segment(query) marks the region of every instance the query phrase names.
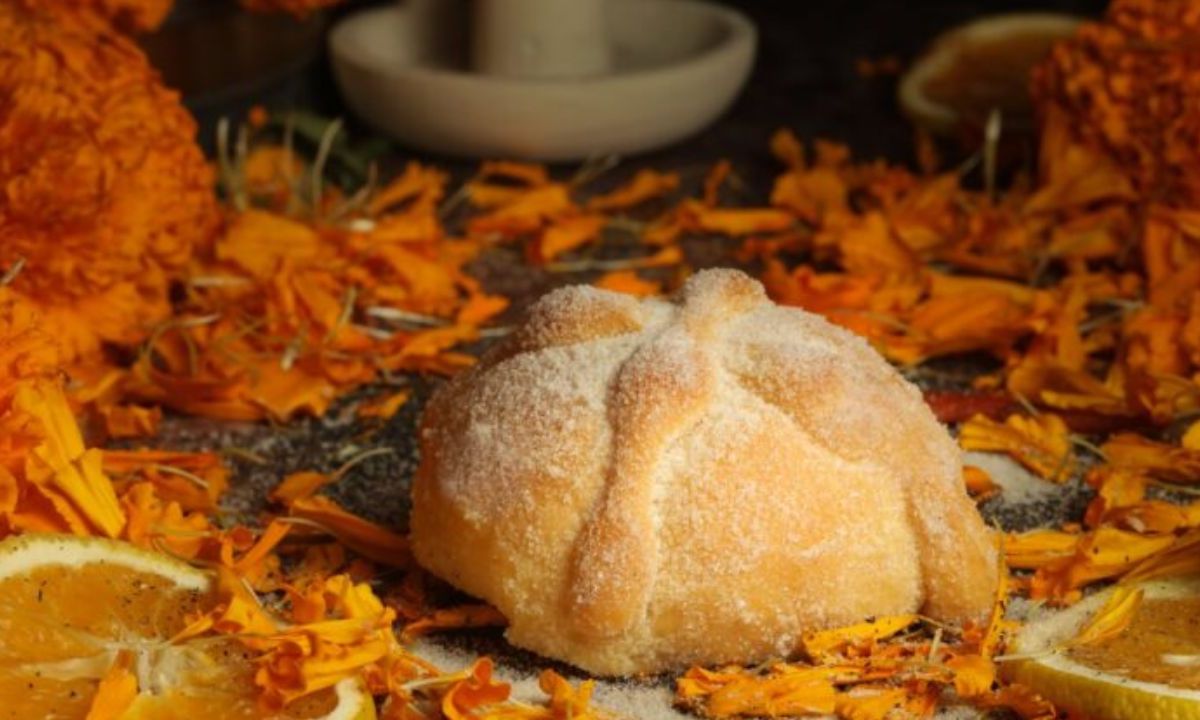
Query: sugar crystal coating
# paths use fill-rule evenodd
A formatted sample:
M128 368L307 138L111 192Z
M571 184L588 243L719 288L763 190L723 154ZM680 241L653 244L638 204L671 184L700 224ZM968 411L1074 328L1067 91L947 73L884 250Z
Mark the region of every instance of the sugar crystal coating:
M435 574L497 606L509 618L512 643L604 675L649 672L690 663L750 662L789 652L802 632L876 615L920 610L948 621L980 616L989 608L996 575L993 542L962 487L958 450L910 385L859 338L808 313L771 304L759 284L736 270L699 272L672 300L642 300L585 287L561 289L541 299L518 332L434 397L423 421L422 462L414 487L413 542L417 559Z

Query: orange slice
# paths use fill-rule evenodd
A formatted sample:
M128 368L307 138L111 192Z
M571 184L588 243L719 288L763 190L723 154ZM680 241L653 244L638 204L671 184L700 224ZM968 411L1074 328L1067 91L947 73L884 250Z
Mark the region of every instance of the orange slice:
M902 109L918 125L936 134L951 135L971 127L982 127L992 110L999 109L1006 129L1030 130L1032 126L1032 112L1028 88L1031 69L1047 54L1054 42L1071 35L1081 22L1078 17L1049 13L1016 13L986 17L953 29L938 37L927 51L901 79L898 94Z
M39 718L82 720L87 717L101 681L120 656L126 659L137 682L137 696L120 716L124 720L151 720L187 717L208 720L246 720L263 717L256 706L252 664L245 648L233 637L203 637L176 644L169 640L186 626L187 614L209 609L216 600L210 575L172 558L111 540L53 535L29 535L0 541L0 720ZM328 720L371 720L376 716L373 701L356 680L349 680L290 705L281 718L324 718Z
M1079 632L1105 607L1114 589L1093 595L1063 611L1045 611L1022 628L1009 651L1016 660L1003 665L1007 678L1027 685L1062 708L1093 720L1200 720L1200 578L1177 578L1139 584L1143 596L1127 626L1119 633L1095 643L1078 643Z

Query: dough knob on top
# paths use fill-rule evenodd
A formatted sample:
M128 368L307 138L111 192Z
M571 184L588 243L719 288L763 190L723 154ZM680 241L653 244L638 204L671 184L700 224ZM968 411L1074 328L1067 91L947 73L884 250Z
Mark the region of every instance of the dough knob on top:
M963 490L958 449L912 387L862 340L812 314L771 304L756 281L734 270L700 272L671 300L638 300L584 286L554 291L534 305L525 324L478 365L437 392L423 420L421 465L413 488L413 552L428 570L497 606L511 622L507 637L515 644L604 675L650 672L693 663L753 662L788 653L803 632L883 614L922 611L949 622L979 617L988 611L997 576L992 538Z

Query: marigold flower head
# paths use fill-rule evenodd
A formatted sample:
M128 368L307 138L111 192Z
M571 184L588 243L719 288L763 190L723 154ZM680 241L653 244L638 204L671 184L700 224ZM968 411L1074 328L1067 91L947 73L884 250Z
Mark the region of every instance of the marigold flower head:
M1073 38L1059 44L1033 75L1033 92L1044 117L1060 114L1079 142L1118 161L1143 194L1190 204L1200 199L1200 150L1200 113L1192 99L1200 89L1200 50L1192 40L1200 29L1200 5L1184 0L1114 0L1103 22L1085 24Z
M125 31L139 32L152 30L158 27L166 17L173 4L173 0L22 0L26 6L47 8L59 13L77 11L87 11L103 16Z
M218 219L211 172L194 140L195 124L173 92L164 87L140 50L99 15L88 11L68 12L17 4L0 7L0 199L0 269L24 261L24 269L11 280L10 290L38 307L48 326L55 327L67 361L96 352L103 343L133 344L144 338L148 328L168 314L167 290L172 273L188 260L194 247L210 236Z

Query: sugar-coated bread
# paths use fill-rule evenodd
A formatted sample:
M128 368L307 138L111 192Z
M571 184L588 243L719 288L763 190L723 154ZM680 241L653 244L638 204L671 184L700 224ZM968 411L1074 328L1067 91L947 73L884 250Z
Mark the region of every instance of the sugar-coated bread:
M699 272L670 300L641 300L584 286L552 291L533 307L525 324L476 366L436 393L422 421L422 462L413 488L412 541L417 560L432 573L496 606L509 620L511 643L605 676L649 672L697 663L752 662L788 654L804 631L918 610L947 622L983 616L990 607L997 577L994 541L963 488L958 448L925 405L919 393L860 338L814 315L770 303L758 282L735 270Z

